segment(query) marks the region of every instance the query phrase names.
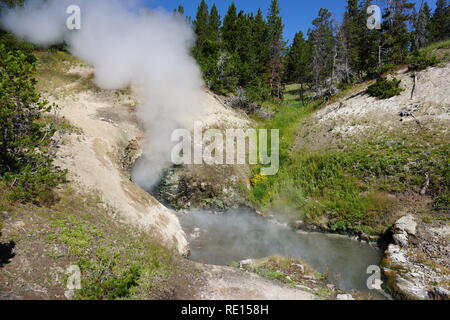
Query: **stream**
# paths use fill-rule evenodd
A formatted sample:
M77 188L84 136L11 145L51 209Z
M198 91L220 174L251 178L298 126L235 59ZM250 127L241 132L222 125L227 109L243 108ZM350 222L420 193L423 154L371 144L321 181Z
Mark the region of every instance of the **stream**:
M191 259L198 262L216 265L225 265L246 259L257 259L275 255L279 255L299 258L320 272L328 272L330 282L334 283L338 288L345 291L354 290L365 292L369 291L366 284L368 278L367 267L380 264L382 253L375 246L340 235L294 231L288 227L280 224L273 220L262 217L249 208L242 208L228 211L224 213L215 213L211 211L191 211L179 214L180 221L190 243Z

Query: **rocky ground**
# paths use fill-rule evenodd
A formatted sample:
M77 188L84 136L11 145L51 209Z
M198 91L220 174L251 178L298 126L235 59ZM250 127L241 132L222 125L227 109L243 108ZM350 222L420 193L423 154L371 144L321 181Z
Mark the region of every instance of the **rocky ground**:
M381 100L370 96L365 92L371 82L357 85L343 95L334 98L333 102L320 110L300 125L296 143L297 150L306 147L312 151L333 148L350 139L356 141L374 133L388 132L403 128L407 123L416 123L418 127L428 128L438 124L447 134L450 123L450 104L448 92L450 85L449 75L450 71L450 62L440 66L427 69L416 74L416 84L413 96L412 91L414 81L411 74L406 67L399 70L393 75L401 81L401 87L405 90L400 94L389 99Z
M319 296L309 292L303 288L302 290L294 288L289 288L284 285L275 283L258 275L240 270L235 268L215 266L204 267L206 278L206 285L199 293L198 298L206 300L320 300Z
M427 223L419 220L412 215L406 215L398 220L392 229L392 233L393 243L391 243L385 253L385 257L383 261L383 269L384 273L387 277L389 286L393 289L395 294L403 298L410 299L429 299L446 300L450 298L450 242L450 225L443 223Z

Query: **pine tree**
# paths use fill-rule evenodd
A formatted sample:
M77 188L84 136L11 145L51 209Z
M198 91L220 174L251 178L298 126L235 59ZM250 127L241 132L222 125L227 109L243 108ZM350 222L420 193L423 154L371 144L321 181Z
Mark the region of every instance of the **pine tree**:
M358 17L359 24L362 26L359 30L358 47L358 65L357 69L360 76L364 76L367 72L375 69L381 66L381 56L383 48L383 39L381 30L374 29L372 30L366 27L367 15L367 9L372 4L372 0L364 0L360 3Z
M385 12L385 21L383 29L387 31L383 34L385 49L386 51L385 58L388 63L400 64L404 62L409 52L409 46L411 39L411 35L409 31L408 25L412 20L412 9L414 8L415 4L406 0L389 0L389 2Z
M430 39L430 29L431 11L429 6L427 2L424 2L421 7L419 11L415 16L414 25L415 29L414 34L414 49L419 49L425 46L429 43Z
M196 42L193 50L193 54L201 68L207 85L211 88L213 87L217 72L217 63L219 59L220 51L220 40L219 36L220 18L217 8L213 7L210 14L205 0L202 0L198 8L195 21L194 22L194 29L196 36Z
M283 37L283 25L279 7L278 0L272 0L268 16L268 24L269 46L269 64L268 68L269 78L269 84L272 97L280 99L282 96L282 57L284 48Z
M210 34L214 38L214 40L219 39L221 23L221 19L217 8L215 4L213 4L213 5L210 12L209 20L209 24Z
M312 71L314 79L313 80L316 90L319 91L324 85L327 79L330 78L333 71L333 62L335 51L335 42L333 26L332 15L327 9L321 8L319 11L319 17L313 20L313 28L309 33L309 38L312 45Z
M431 29L432 37L434 41L439 41L447 39L450 37L450 5L448 0L437 0L436 4L436 8L431 21Z
M196 19L194 23L194 29L197 36L203 36L207 34L208 30L209 14L208 10L208 6L205 0L201 0L201 1L197 10Z
M298 32L295 36L292 44L289 50L287 59L286 72L285 77L288 82L300 84L300 88L299 92L301 100L304 104L304 90L305 84L309 82L311 78L311 72L310 68L311 62L311 51L310 44L305 40L302 32Z
M194 23L194 31L196 35L196 41L195 46L193 52L195 57L202 67L202 63L205 57L205 44L207 40L209 31L209 17L208 6L204 0L202 0L199 5Z
M237 10L234 1L229 7L227 13L224 18L224 21L222 29L222 34L224 47L230 54L234 54L237 48L237 39L239 31L238 32L237 14Z
M267 23L264 19L261 9L258 9L257 13L254 20L252 33L253 35L253 45L257 54L257 62L255 66L255 70L258 75L263 76L267 76L267 68L269 57L269 47L268 28Z
M252 29L253 19L254 19L252 15L247 15L241 10L238 15L237 22L239 29L238 36L236 40L237 47L236 49L239 60L238 70L239 74L239 86L246 88L253 80L254 76L252 68L255 58L255 52L253 48L252 37Z
M342 26L341 25L340 40L341 50L346 54L345 61L346 66L348 70L347 81L350 81L351 76L358 71L358 66L360 65L359 58L359 45L361 34L361 30L364 26L358 8L358 0L347 0L347 6Z

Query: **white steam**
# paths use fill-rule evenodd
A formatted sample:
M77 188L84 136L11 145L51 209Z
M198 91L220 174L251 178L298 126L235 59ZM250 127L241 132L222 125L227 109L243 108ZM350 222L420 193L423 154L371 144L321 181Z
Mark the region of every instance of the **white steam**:
M194 35L190 27L183 18L161 10L141 10L138 1L104 0L32 0L26 2L25 7L8 10L0 17L1 24L17 36L38 45L45 46L66 41L72 54L95 68L95 81L98 86L105 89L121 89L131 85L141 104L137 113L146 130L146 141L145 154L134 170L133 177L137 183L147 188L152 187L160 178L161 171L170 164L172 144L170 138L173 130L179 128L190 128L195 118L201 114L202 100L204 93L200 70L189 52L194 40ZM71 31L66 28L66 21L69 16L66 12L68 5L78 5L81 9L81 29Z

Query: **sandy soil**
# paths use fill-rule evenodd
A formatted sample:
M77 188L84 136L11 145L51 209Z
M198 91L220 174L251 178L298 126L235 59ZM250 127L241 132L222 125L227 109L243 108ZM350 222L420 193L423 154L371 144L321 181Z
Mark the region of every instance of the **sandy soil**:
M376 131L380 132L395 130L405 124L418 121L424 127L431 123L436 124L448 129L450 125L450 100L449 96L450 80L450 62L442 66L433 67L417 73L416 84L414 94L411 98L414 81L413 74L405 69L398 71L395 77L401 80L401 87L405 90L399 95L389 99L381 100L370 96L365 92L371 82L360 85L341 99L316 112L309 120L300 127L296 148L306 147L314 151L328 146L332 146L345 139L364 135Z

